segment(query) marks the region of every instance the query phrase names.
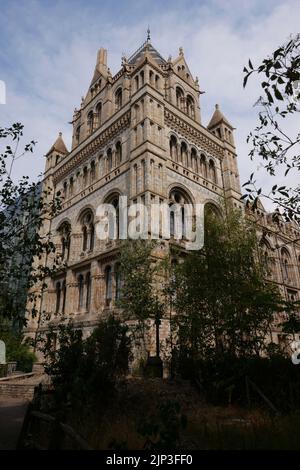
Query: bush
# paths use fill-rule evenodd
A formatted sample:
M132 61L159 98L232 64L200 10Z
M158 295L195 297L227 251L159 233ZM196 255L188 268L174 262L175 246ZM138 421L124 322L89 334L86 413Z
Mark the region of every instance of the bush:
M242 358L226 355L214 357L208 360L192 360L187 354L173 357L173 367L183 378L189 379L197 385L205 395L207 401L217 405L222 404L234 403L243 406L247 406L250 392L250 405L266 405L270 409L260 392L280 411L289 412L299 407L300 389L300 368L292 364L291 360L278 355L269 358L256 356ZM250 380L247 388L246 377Z
M23 335L19 332L13 330L11 326L8 322L2 321L0 325L0 338L5 342L6 348L6 362L17 362L17 369L23 372L31 372L33 364L36 360L36 356L31 350L30 344L23 340Z
M112 316L105 320L101 321L92 333L87 339L83 339L81 330L76 330L73 324L59 326L58 332L51 330L45 340L42 348L46 361L45 370L47 374L51 376L55 391L56 401L58 405L72 404L73 406L80 407L91 404L103 403L111 398L115 391L115 383L118 377L127 372L130 355L130 341L127 334L128 328ZM57 334L59 347L56 351L53 347L53 341Z

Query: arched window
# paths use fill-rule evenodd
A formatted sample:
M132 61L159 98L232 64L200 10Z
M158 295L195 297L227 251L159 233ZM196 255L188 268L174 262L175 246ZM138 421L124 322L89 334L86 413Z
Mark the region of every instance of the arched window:
M134 171L134 177L135 193L139 192L138 191L138 169L137 164L135 164L133 169Z
M197 153L195 148L192 148L191 151L191 165L193 170L197 173L198 173L198 164Z
M202 154L200 158L200 170L203 177L207 178L207 167L205 155Z
M213 217L219 219L223 218L222 217L222 215L221 211L217 205L213 203L209 202L205 204L204 211L204 217Z
M179 109L183 110L184 108L184 95L183 90L179 87L177 87L176 90L176 104Z
M177 161L177 141L176 137L172 135L170 139L169 146L170 144L170 156L172 160Z
M84 278L82 274L81 273L78 277L78 308L82 310L84 298Z
M93 216L92 212L89 210L85 212L81 218L82 234L82 249L84 253L87 249L88 250L92 251L94 247L94 229Z
M187 112L188 116L190 116L193 120L195 117L195 108L194 99L189 95L188 94L186 101Z
M122 106L122 88L118 88L115 94L115 108L117 112Z
M180 159L182 164L185 165L187 164L187 146L185 142L183 142L181 143L180 154Z
M155 85L156 89L159 89L160 87L160 78L157 74L155 77Z
M91 277L89 271L86 275L86 310L89 311L91 299Z
M210 160L209 163L209 177L215 184L217 181L216 174L216 170L215 165L213 160Z
M75 133L75 140L76 144L78 144L80 139L80 126L81 125L77 126Z
M260 245L261 261L266 270L268 275L272 276L273 274L273 259L271 255L271 248L267 242L263 238L260 243Z
M137 91L139 88L139 77L137 74L135 77L135 90Z
M281 260L282 270L283 280L284 282L291 281L292 279L292 272L291 259L290 254L286 248L282 248L281 251Z
M141 161L142 173L142 190L145 190L146 184L146 164L145 160L143 160Z
M60 235L61 239L61 256L62 260L69 260L70 244L71 226L69 222L65 222L59 227L58 231Z
M122 159L122 146L120 141L118 141L116 145L116 160L118 166L121 163Z
M107 151L107 171L111 171L112 167L112 151L110 147Z
M65 200L67 197L67 182L65 181L63 185L63 193Z
M84 225L82 229L83 244L82 247L83 251L86 251L87 249L87 227Z
M106 305L109 306L112 298L112 270L111 266L107 266L105 269L105 276L106 290L105 297L106 301Z
M100 127L102 118L102 103L98 103L95 110L94 121L95 119L95 127Z
M62 312L64 315L65 311L66 295L66 281L64 280L62 284Z
M189 211L186 212L187 207L185 205L191 205L190 199L186 193L181 189L179 188L175 188L170 192L169 199L169 216L170 236L186 237L186 218L189 214Z
M117 263L115 267L115 284L116 288L115 293L115 299L118 300L120 299L121 295L121 291L123 286L122 279L121 267L119 263Z
M94 226L92 222L90 225L90 248L89 246L90 251L93 251L94 247L94 245L95 231Z
M56 285L56 305L55 312L56 314L59 313L61 297L61 286L60 282L57 282Z
M92 183L95 179L96 173L95 169L96 169L95 165L95 161L94 160L91 162L90 175L90 180Z
M110 240L111 239L118 239L119 237L120 224L119 219L119 194L115 193L105 200L105 203L108 204L112 205L114 208L114 213L112 210L109 215L109 220L108 225L109 223L108 231Z
M72 177L70 178L69 189L69 195L72 196L73 196L74 188L74 178Z
M91 134L93 132L94 124L94 115L93 111L90 111L87 116L87 122L88 134Z
M83 172L83 183L84 187L87 185L88 181L88 171L87 167L84 167Z
M144 71L141 71L140 75L141 81L141 86L145 85L144 84Z
M154 74L152 70L150 70L149 73L149 81L151 86L154 86Z

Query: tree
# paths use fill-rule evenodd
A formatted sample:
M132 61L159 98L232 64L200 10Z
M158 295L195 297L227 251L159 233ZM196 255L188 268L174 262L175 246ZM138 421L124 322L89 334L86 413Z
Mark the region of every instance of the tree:
M291 36L287 42L277 49L258 66L254 67L250 59L244 70L244 87L246 86L249 78L257 75L262 78L261 85L263 92L255 104L260 108L258 115L259 125L248 135L248 140L252 145L250 153L250 159L259 158L263 167L269 175L278 176L283 172L285 176L289 174L297 178L297 173L300 169L300 134L298 114L300 109L300 34ZM275 183L268 194L258 187L253 173L245 184L247 193L243 197L256 208L259 196L266 197L282 210L286 220L300 222L300 185L292 187Z
M50 238L50 233L42 234L40 229L48 218L53 217L61 207L59 194L54 195L51 188L41 186L41 181L31 182L28 177L23 177L15 183L12 174L16 161L33 151L35 144L34 140L27 144L20 150L23 133L23 125L16 123L7 128L0 128L0 139L3 143L3 149L0 155L0 285L0 317L9 318L14 326L18 329L25 324L25 306L28 289L39 282L43 285L45 277L51 274L51 269L55 269L55 265L50 269L44 266L43 257L46 253L55 252L55 247ZM33 306L32 314L35 314L35 302L37 295L31 291L29 296Z
M147 332L149 328L149 320L155 321L156 327L156 346L157 356L159 356L159 325L164 312L164 305L158 284L158 278L160 274L161 266L159 262L153 258L152 253L155 246L154 242L143 240L131 240L123 243L121 247L120 258L120 269L123 282L120 298L118 304L123 310L124 319L133 323L132 329L137 345L141 342L145 346Z
M222 218L207 212L205 219L205 244L201 250L190 252L175 269L171 284L173 290L174 322L178 337L175 349L180 354L187 356L192 360L205 360L226 355L236 357L258 356L267 349L266 339L270 333L275 314L283 309L283 302L276 287L266 279L267 269L257 240L255 228L240 212L231 210Z

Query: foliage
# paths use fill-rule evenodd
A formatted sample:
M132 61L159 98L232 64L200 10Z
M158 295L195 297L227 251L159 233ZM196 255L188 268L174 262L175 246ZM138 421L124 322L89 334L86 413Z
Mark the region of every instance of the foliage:
M143 240L131 240L123 243L121 247L120 260L120 265L123 284L118 305L122 308L123 312L124 318L128 320L137 320L137 325L138 335L144 336L147 329L147 320L161 318L163 314L164 306L159 294L159 290L157 284L157 278L160 268L160 264L152 258L151 255L156 243Z
M300 34L291 36L287 42L278 48L256 68L249 59L248 66L244 68L244 88L251 76L257 75L262 77L261 85L263 93L256 103L260 108L258 115L259 123L253 132L249 133L248 140L253 145L250 154L251 159L257 157L262 160L261 165L270 175L279 177L282 171L286 176L289 172L295 177L300 168L300 134L297 119L299 111L300 95ZM257 207L258 196L264 196L273 202L277 207L282 208L285 219L299 221L300 186L290 187L279 184L274 184L270 192L266 193L258 187L253 173L245 184L247 193L242 197L253 204L253 208ZM278 218L276 212L273 217Z
M36 357L34 353L30 350L30 344L24 340L23 335L19 331L15 331L12 327L10 322L6 319L0 321L0 339L4 341L6 346L6 362L17 362L17 369L23 372L31 372L33 363L36 361Z
M187 357L178 363L181 375L186 379L190 379L198 386L208 402L218 405L238 404L240 406L264 406L269 412L273 411L263 398L250 383L254 383L279 412L290 412L299 408L300 384L300 369L292 363L290 358L275 353L268 357L238 357L225 354L216 358L193 360ZM247 386L246 377L250 380Z
M186 416L182 414L180 405L177 401L171 400L166 400L158 403L157 408L156 415L141 418L140 422L138 426L138 431L140 435L146 438L146 441L144 447L146 449L160 450L165 449L177 449L180 442L181 432L186 426L187 422Z
M15 182L12 175L13 168L17 160L33 151L36 142L32 141L25 145L23 150L19 151L23 134L23 125L16 123L7 128L0 128L0 143L3 142L2 152L0 156L0 290L0 317L8 317L17 325L22 326L25 322L25 307L27 290L38 282L44 282L45 276L50 274L49 268L45 267L42 261L43 256L56 250L50 239L50 233L42 234L40 230L47 219L55 214L60 207L59 195L52 194L52 190L46 186L41 189L41 182L30 182L28 177L22 177L19 181ZM30 299L34 306L37 295L31 292ZM32 267L33 258L36 262Z
M206 229L204 246L201 250L190 252L175 269L171 284L173 290L174 322L178 337L175 348L177 355L190 358L192 360L215 358L224 354L241 357L261 354L266 348L265 340L271 329L274 314L284 309L284 305L277 288L266 280L266 266L261 257L254 226L237 211L228 211L224 218L219 218L212 214L207 214L205 224Z
M89 337L83 339L81 330L75 328L73 324L60 325L57 332L51 328L46 338L40 340L42 344L41 348L46 360L45 369L46 373L51 376L58 404L64 404L68 402L79 407L90 403L95 404L99 400L108 399L113 395L116 378L127 372L130 355L130 341L127 327L111 315L107 320L101 320Z

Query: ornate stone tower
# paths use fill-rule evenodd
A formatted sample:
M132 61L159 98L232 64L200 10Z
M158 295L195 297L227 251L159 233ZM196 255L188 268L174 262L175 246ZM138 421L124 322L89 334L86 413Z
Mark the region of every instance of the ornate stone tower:
M242 207L240 200L240 189L232 127L217 107L208 126L202 125L199 100L201 95L198 79L194 79L185 60L182 47L177 58L165 60L152 45L148 36L147 40L130 58L122 57L122 67L114 77L107 66L107 51L101 48L98 53L93 79L79 109L75 109L72 122L73 127L72 150L68 152L60 136L48 153L44 182L63 194L63 204L61 212L49 222L49 227L61 258L61 268L53 279L47 279L48 289L42 293L39 318L29 318L27 335L33 337L37 330L46 331L49 324L56 325L62 321L70 319L87 333L96 325L99 318L115 308L115 299L119 296L120 286L118 271L118 240L110 241L99 240L95 235L94 226L98 204L110 201L117 209L121 195L127 195L129 205L137 201L146 205L176 202L202 203L214 205L217 211L220 200L225 197L236 207ZM50 265L53 261L50 255L46 262Z

